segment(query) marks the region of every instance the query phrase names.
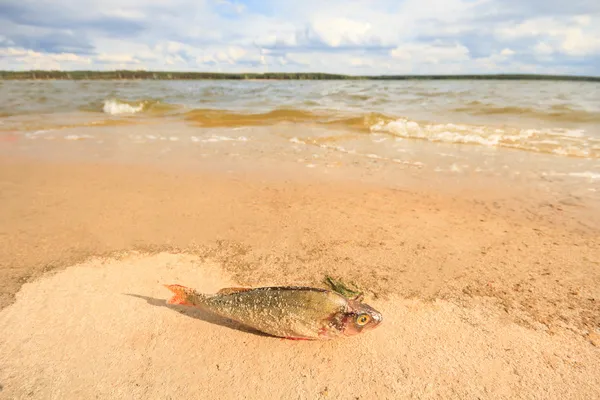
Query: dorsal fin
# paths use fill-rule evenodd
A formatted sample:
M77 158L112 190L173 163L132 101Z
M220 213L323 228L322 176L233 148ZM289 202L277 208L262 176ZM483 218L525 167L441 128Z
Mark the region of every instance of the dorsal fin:
M354 297L353 300L357 301L358 302L362 302L364 299L364 294L362 293L360 293Z
M253 289L253 288L233 287L229 288L224 288L218 291L217 293L220 294L230 294L248 291Z

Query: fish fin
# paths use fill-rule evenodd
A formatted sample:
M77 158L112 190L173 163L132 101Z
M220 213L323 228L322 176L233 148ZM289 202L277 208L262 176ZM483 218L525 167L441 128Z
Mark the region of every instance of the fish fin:
M252 290L252 288L232 287L230 288L224 288L218 291L217 293L220 294L230 294L248 291L251 290Z
M196 292L192 289L178 284L171 285L163 285L167 288L172 291L175 295L168 300L167 299L167 304L184 305L192 305L189 298Z

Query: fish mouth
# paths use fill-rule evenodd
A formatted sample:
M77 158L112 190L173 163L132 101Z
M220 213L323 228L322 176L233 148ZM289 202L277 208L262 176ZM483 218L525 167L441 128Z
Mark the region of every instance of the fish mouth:
M377 313L376 313L372 315L373 320L374 320L376 325L378 325L383 322L383 316L381 314Z

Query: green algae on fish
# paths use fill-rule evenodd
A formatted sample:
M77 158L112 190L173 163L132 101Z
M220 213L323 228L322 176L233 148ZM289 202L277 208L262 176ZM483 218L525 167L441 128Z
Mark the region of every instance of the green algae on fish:
M317 288L292 286L288 287L226 288L215 294L202 294L193 289L178 285L164 285L175 294L167 303L194 306L211 312L273 336L295 339L325 340L343 336L353 336L375 328L382 322L382 314L358 299L348 298L334 291Z
M350 289L347 284L344 283L340 280L335 279L328 275L326 275L324 281L334 291L341 294L343 296L349 298L358 299L362 299L363 293L357 290Z

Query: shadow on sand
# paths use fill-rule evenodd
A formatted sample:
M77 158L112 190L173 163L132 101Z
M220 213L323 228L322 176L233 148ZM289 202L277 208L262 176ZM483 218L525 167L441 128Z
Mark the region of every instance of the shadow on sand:
M145 300L150 305L160 307L165 307L190 317L198 319L206 322L241 331L243 332L265 337L275 337L253 329L231 320L192 306L188 306L168 304L166 299L161 299L129 293L124 293L125 295Z

